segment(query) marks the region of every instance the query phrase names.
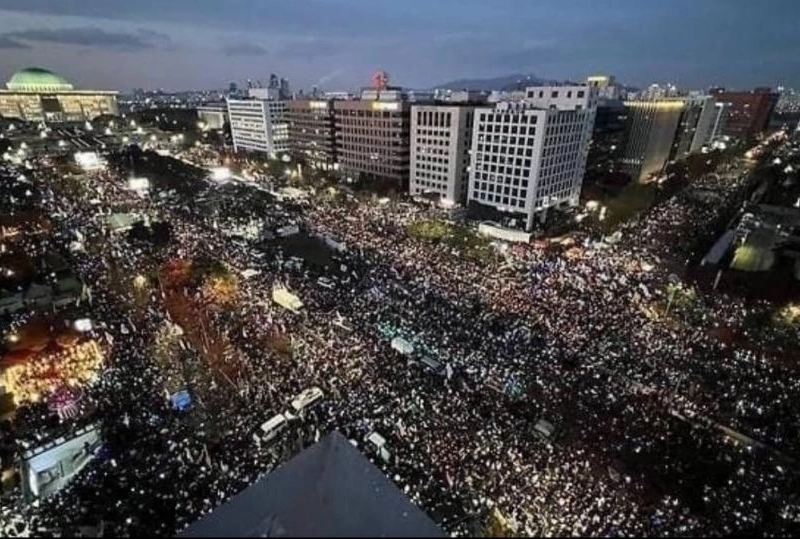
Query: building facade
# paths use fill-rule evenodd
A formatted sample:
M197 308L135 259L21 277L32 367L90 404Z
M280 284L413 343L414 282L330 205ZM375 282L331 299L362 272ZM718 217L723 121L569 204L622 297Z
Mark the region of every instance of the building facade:
M596 110L597 94L595 89L585 86L527 87L524 100L502 102L493 107L476 107L470 166L468 199L504 212L521 215L525 220L525 229L533 228L535 215L544 218L548 209L557 206L578 205Z
M751 140L755 138L766 129L770 117L777 103L779 95L768 88L758 88L752 91L726 91L722 89L718 89L712 94L718 103L723 103L725 107L724 112L724 123L720 134L743 140Z
M409 194L414 195L429 193L438 194L441 200L449 204L463 204L466 200L469 178L470 152L474 115L474 106L440 105L414 105L411 109L411 125Z
M410 133L410 104L395 92L390 90L385 92L375 91L364 92L361 100L337 100L333 101L338 158L340 169L344 174L354 179L372 180L389 182L402 189L406 189L409 175Z
M623 168L634 180L643 181L661 172L672 154L677 132L686 104L684 98L663 98L626 101L625 104L628 110L627 141L621 162Z
M233 142L235 151L249 151L265 153L273 156L289 150L288 126L285 120L286 104L281 101L271 101L256 99L239 100L227 99L227 106Z
M710 138L717 111L714 98L710 96L698 96L684 99L685 105L681 114L672 151L669 159L678 159L695 152L699 151L702 147L710 142Z
M288 129L290 150L305 156L313 167L329 170L337 164L337 149L336 145L333 100L296 99L286 102L287 109L286 114Z
M600 98L598 101L589 154L587 161L587 175L601 177L616 171L618 163L622 156L625 148L627 119L628 110L621 100L612 100Z
M0 90L0 116L24 121L56 123L67 122L85 122L104 115L118 115L117 92L111 91L75 90L72 84L52 72L38 68L29 68L17 72L6 84L6 90Z

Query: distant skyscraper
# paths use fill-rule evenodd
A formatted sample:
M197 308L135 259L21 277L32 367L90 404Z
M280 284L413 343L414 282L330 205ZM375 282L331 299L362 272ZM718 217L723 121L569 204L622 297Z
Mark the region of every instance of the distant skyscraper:
M596 89L586 86L527 87L524 100L514 102L508 101L497 103L495 107L480 107L475 109L468 199L513 214L520 214L525 218L526 230L532 229L536 214L544 218L548 208L565 204L578 205L596 111Z
M269 82L269 86L267 87L274 89L278 89L280 86L279 80L277 75L273 73L273 74L270 75Z
M253 81L251 79L247 79L247 88L248 90L253 88Z
M289 82L286 78L280 78L280 95L281 99L290 99L291 97Z
M230 82L229 85L229 93L234 94L236 94L238 89L237 86L238 85L234 82Z

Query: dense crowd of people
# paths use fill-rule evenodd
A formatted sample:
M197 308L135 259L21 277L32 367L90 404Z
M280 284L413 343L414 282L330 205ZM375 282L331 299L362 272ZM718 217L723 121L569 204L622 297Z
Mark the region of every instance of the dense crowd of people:
M105 533L124 535L174 534L333 429L355 441L407 496L453 536L473 533L491 509L500 510L516 533L558 535L681 535L796 532L800 514L792 453L800 444L797 421L800 375L772 358L769 342L719 340L717 328L742 328L749 310L764 308L721 294L699 294L696 302L673 309L666 290L685 254L681 241L742 196L747 172L740 167L701 179L691 188L716 193L714 206L685 191L654 208L611 240L578 234L571 245L521 246L480 257L468 256L412 234L408 225L420 219L447 219L442 211L404 201L375 204L343 195L286 203L247 183L213 185L202 180L203 172L154 154L113 156L108 170L84 175L89 192L52 192L50 178L58 170L43 157L35 168L47 211L58 219L54 242L70 240L79 231L86 249L71 254L71 263L92 290L90 303L73 307L91 316L108 346L106 369L85 391L91 410L68 424L100 423L106 450L61 492L34 505L3 502L8 534L70 532L102 521ZM154 276L167 261L217 259L242 276L234 307L206 305L176 301ZM171 225L171 239L163 245L108 232L103 217L119 207L131 207ZM273 443L255 443L252 434L267 418L286 409L293 396L312 385L324 390L324 402L301 416ZM53 423L52 412L41 406L20 410L13 435L27 443ZM161 339L176 322L184 325L171 369L154 360ZM124 189L129 166L152 179L151 195L142 198ZM304 308L296 313L274 305L271 294L277 284L301 298ZM175 410L164 395L183 384L190 390L194 406L188 411ZM267 233L260 239L233 238L225 231L256 219ZM148 276L147 301L140 303L128 282L136 275ZM365 438L375 431L387 440L388 459L377 456ZM275 230L296 223L304 240L276 237ZM414 352L404 355L390 347L392 335L413 343ZM542 421L554 427L543 434Z

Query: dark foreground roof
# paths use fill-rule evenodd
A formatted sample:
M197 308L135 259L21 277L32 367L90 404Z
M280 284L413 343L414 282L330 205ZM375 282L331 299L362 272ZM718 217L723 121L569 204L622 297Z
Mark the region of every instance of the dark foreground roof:
M178 537L200 537L223 536L248 537L348 536L371 537L443 537L443 533L429 517L411 503L394 484L339 433L333 432L313 446L305 450L181 532Z

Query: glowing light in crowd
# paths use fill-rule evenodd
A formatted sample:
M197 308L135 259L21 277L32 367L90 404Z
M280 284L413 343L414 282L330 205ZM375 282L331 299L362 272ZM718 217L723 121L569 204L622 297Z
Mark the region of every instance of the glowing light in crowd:
M224 181L230 179L232 175L231 170L227 167L215 167L211 169L211 179L214 181Z
M76 152L74 155L75 162L85 171L98 170L105 168L106 162L95 152Z
M148 178L142 177L133 177L128 180L128 189L136 191L146 191L150 189L150 182Z

